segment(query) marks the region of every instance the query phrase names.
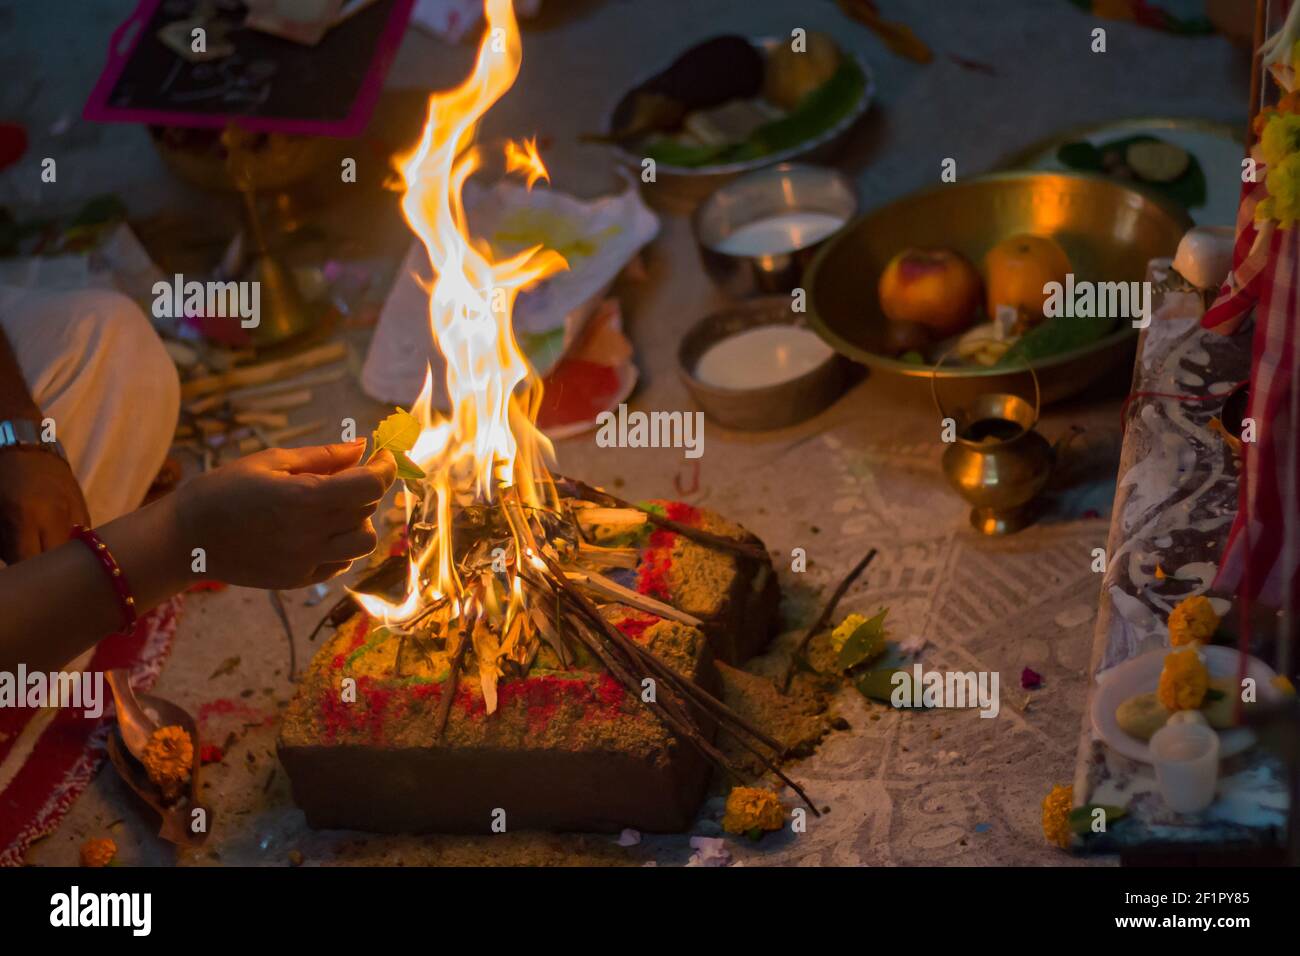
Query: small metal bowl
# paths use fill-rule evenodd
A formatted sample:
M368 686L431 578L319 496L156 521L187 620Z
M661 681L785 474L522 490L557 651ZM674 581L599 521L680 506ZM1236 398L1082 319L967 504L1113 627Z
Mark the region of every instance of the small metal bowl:
M679 374L696 402L709 418L726 427L751 431L781 428L803 421L832 404L843 392L846 382L847 363L838 353L833 353L824 361L801 376L771 385L745 389L729 389L705 383L696 377L695 370L706 351L718 342L744 331L764 326L784 324L812 330L804 315L792 311L789 297L783 295L752 299L711 314L700 321L683 337L678 350Z
M801 164L783 163L742 176L718 188L696 211L691 222L705 268L723 290L736 297L759 293L789 292L801 284L803 271L821 247L853 218L858 205L851 181L833 169ZM738 230L757 221L785 213L824 213L844 220L842 225L817 241L792 251L747 255L727 252L718 247Z

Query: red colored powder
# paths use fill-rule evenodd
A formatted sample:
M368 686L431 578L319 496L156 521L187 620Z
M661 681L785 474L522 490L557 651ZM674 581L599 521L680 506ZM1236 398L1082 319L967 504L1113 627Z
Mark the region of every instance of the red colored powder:
M370 626L371 620L368 615L362 615L361 621L355 630L350 646L344 651L335 655L331 663L332 669L339 670L343 668L349 655L364 644Z
M223 759L224 755L222 748L214 744L203 744L200 749L200 758L202 765L219 762Z
M269 713L250 706L240 701L223 698L201 704L196 715L197 721L201 728L211 719L233 718L244 724L260 723L265 726L273 725L279 718L278 712L274 711Z
M659 620L652 615L646 614L626 617L616 623L619 630L632 639L639 641L643 639L645 631Z
M186 590L191 593L206 592L217 592L226 589L227 585L221 581L211 580L196 582L188 586Z
M667 502L665 508L667 517L671 520L690 526L696 526L699 521L699 509L689 504L678 501Z

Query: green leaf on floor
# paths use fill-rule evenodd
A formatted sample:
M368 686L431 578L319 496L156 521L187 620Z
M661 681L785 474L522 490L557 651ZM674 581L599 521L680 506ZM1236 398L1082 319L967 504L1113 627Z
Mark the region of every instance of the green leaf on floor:
M854 687L867 698L894 706L894 695L896 691L902 694L911 694L906 698L914 702L914 709L922 709L922 687L910 687L913 682L911 663L895 643L886 642L884 651L870 669L853 674ZM896 679L895 674L903 675Z
M858 626L846 640L838 655L837 666L842 672L879 658L886 648L884 623L888 610L883 608L878 614Z

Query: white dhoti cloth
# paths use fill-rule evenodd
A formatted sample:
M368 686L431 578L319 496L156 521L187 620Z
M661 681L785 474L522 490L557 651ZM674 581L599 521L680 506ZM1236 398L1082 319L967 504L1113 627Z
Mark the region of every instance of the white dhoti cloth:
M0 324L11 345L31 395L45 417L53 418L56 432L84 494L93 525L102 524L138 507L166 457L179 413L180 387L175 367L143 311L128 297L111 290L52 291L0 285Z

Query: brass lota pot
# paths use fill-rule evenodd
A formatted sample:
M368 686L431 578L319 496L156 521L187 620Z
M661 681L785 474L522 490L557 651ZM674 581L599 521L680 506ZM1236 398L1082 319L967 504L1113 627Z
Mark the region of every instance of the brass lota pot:
M1041 402L1037 378L1034 374L1035 400L1033 405L1017 395L1001 393L982 394L955 415L949 416L939 402L937 391L933 391L936 406L943 418L953 418L956 433L941 462L945 476L960 496L971 505L970 522L976 530L985 535L1009 534L1033 522L1035 500L1050 478L1058 457L1058 450L1036 431Z

